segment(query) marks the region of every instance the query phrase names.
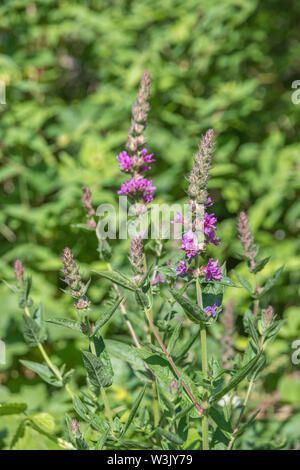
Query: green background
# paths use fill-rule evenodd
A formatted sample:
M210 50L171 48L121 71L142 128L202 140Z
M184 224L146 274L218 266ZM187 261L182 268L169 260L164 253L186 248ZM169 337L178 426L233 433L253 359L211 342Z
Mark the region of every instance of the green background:
M221 244L212 251L215 256L245 276L247 267L234 256L240 249L236 229L238 211L246 210L261 256L271 256L271 260L259 277L261 282L284 263L284 273L268 295L277 315L287 320L278 338L269 349L269 363L257 393L253 393L253 408L272 398L272 403L241 443L243 448L266 447L272 442L293 449L300 441L300 368L291 364L292 342L300 337L299 276L300 260L299 230L300 226L300 154L299 131L300 104L292 104L292 82L300 78L300 55L299 32L300 5L298 1L214 0L156 0L108 1L2 0L0 8L0 79L6 83L6 105L0 105L0 181L1 187L0 238L0 278L12 282L14 259L19 256L33 280L33 297L36 302L43 300L46 317L73 315L71 299L61 293L61 252L66 245L73 250L85 277L94 269L105 267L98 259L94 235L72 226L86 221L81 201L81 185L90 185L96 203L116 203L116 192L124 178L119 171L115 157L124 147L130 122L130 109L135 98L143 71L148 68L152 81L151 108L147 133L148 149L155 153L156 162L151 171L156 190L156 202L183 202L187 185L186 181L201 135L212 126L217 134L210 190L215 202L214 211L219 219ZM25 400L34 412L46 411L53 414L58 432L62 425L62 414L69 407L63 392L54 392L26 373L17 361L25 356L39 360L38 352L30 351L21 337L21 311L7 287L0 283L0 337L7 342L7 364L0 367L0 400ZM49 353L57 360L82 368L76 336L50 328ZM237 324L249 301L242 291L227 288L226 298L234 297ZM19 447L46 448L53 445L46 439L28 431ZM127 243L113 243L113 264L119 268L127 265ZM98 306L106 295L108 284L94 280L89 290L90 299ZM130 405L133 395L121 376L112 399L118 400L118 392ZM115 319L106 333L109 338L127 334L122 321ZM14 423L13 417L0 428L0 444L6 446ZM237 329L235 336L236 348L242 350L246 342ZM210 341L211 352L217 352L219 331Z

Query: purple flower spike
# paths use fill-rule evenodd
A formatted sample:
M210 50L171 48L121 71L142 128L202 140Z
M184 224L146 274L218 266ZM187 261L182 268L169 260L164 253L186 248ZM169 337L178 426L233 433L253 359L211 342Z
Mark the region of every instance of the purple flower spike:
M218 307L218 304L215 302L213 306L207 306L205 309L205 311L208 316L212 316L214 317L216 316L216 312Z
M184 261L179 261L178 265L176 267L176 275L179 276L186 273L188 268L187 267L186 262Z
M210 258L208 264L203 270L206 274L206 281L210 281L210 280L214 279L218 280L222 278L220 267L218 264L218 260L214 262L212 258Z

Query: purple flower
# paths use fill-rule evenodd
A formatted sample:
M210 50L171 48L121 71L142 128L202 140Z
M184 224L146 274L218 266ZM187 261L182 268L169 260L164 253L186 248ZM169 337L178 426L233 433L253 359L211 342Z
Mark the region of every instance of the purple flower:
M171 224L180 223L185 224L186 222L183 218L181 213L178 211L177 210L173 220L171 220Z
M152 286L158 283L163 283L165 282L161 275L159 275L156 277L152 280L151 279L150 285Z
M132 166L134 162L134 158L133 158L129 156L128 155L126 151L123 151L116 157L119 162L119 168L125 172L129 172L128 171Z
M183 274L187 272L187 267L186 262L181 260L176 267L176 276L182 275Z
M219 238L217 238L215 232L212 230L211 230L208 235L208 239L209 243L212 243L217 246L217 245L221 245L220 244Z
M121 189L118 192L119 195L126 194L131 196L135 198L135 197L142 196L144 203L147 204L153 200L152 192L157 188L152 185L152 181L144 178L139 178L133 177L130 181L128 180L121 185Z
M194 231L190 230L183 235L183 236L181 249L185 251L187 254L187 258L189 259L194 256L195 256L197 252L198 252L200 247L199 246L195 240Z
M217 218L213 215L215 214L207 214L205 211L204 216L204 232L206 235L210 235L209 234L212 229L215 230L218 228L214 225L217 221Z
M143 172L147 171L151 169L151 167L152 166L148 165L156 160L152 158L154 154L147 154L147 150L145 147L141 152L141 156L144 162L144 165L141 166L140 171Z
M209 258L209 261L206 267L205 266L203 270L206 274L206 281L211 281L209 280L214 279L218 280L222 278L220 267L218 264L218 259L217 261L213 261L213 258Z
M209 207L213 205L214 205L214 201L208 196L205 205L204 203L205 207Z
M207 306L205 309L206 314L209 316L211 316L211 314L214 318L216 315L216 311L218 307L218 304L215 302L213 306Z

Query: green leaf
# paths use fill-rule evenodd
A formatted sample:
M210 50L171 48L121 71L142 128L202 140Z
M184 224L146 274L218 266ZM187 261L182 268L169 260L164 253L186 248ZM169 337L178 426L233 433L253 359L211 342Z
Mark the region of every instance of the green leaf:
M171 354L174 346L177 342L179 337L182 326L184 320L181 320L183 321L177 323L172 334L168 344L167 350L169 354Z
M101 277L105 278L118 285L132 291L137 291L137 287L135 283L122 274L116 271L111 271L113 272L107 271L93 271Z
M35 362L24 360L20 360L20 361L24 366L33 371L37 374L46 382L51 385L55 387L62 387L62 382L58 380L51 369L47 366Z
M277 281L282 272L284 268L284 265L277 270L272 278L267 281L264 287L262 292L257 296L260 297L261 297L273 287Z
M49 323L64 327L71 329L75 331L80 332L82 333L81 324L80 322L74 320L63 318L51 318L46 321Z
M239 288L240 286L233 281L228 277L227 276L223 276L218 282L219 283L222 285L230 287L234 287Z
M136 400L134 405L130 413L127 421L120 436L121 439L125 434L131 423L139 407L144 395L146 389L146 385L145 384L137 399Z
M73 405L74 409L79 416L86 422L93 426L96 430L102 433L105 433L109 428L109 426L107 422L101 417L97 415L88 409L85 404L81 401L79 397L75 396L74 400L73 401Z
M15 414L20 414L24 412L27 408L27 404L25 403L0 403L0 416L10 415Z
M135 295L137 303L141 306L142 309L148 309L150 304L149 297L143 292L139 289L135 291Z
M33 421L44 429L48 432L52 433L55 429L55 422L54 418L51 414L43 412L32 415L30 417Z
M31 277L28 277L24 280L23 280L21 289L19 291L19 307L22 308L29 307L32 305L32 301L30 297L30 293L32 284L32 280Z
M257 363L258 359L262 356L258 355L255 357L244 366L239 372L234 375L230 381L227 386L226 386L220 391L212 395L210 399L210 403L212 404L217 402L225 395L239 384L254 368Z
M187 298L182 296L172 289L170 289L170 291L174 298L181 306L189 319L193 322L199 324L204 323L208 323L208 318L204 311L197 305L192 302Z
M270 259L270 257L267 257L257 262L256 263L255 267L251 270L252 273L256 273L262 270L266 264L267 264Z
M38 345L38 343L42 343L46 340L46 336L37 322L32 318L27 315L23 314L24 324L24 330L23 332L24 338L26 342L30 347L34 347Z
M111 386L112 382L112 377L110 372L106 369L102 360L91 353L86 351L81 351L83 358L84 365L87 372L90 383L97 389L103 387L107 387Z
M234 270L233 271L236 277L240 283L250 294L252 296L254 295L252 286L251 285L246 279Z
M24 437L26 427L27 419L27 418L23 420L22 420L16 430L12 438L10 445L10 450L12 450L19 440L20 439Z
M262 410L258 409L253 413L247 421L247 422L240 426L236 433L234 433L234 436L237 437L241 436L244 432L254 421L256 417L259 413Z
M101 359L108 373L113 377L114 373L110 359L109 355L106 348L105 343L102 337L99 332L97 334L93 336L92 340L94 343L97 357Z
M165 429L159 428L157 429L160 435L170 442L173 443L180 445L184 445L184 441L178 435L171 432Z
M95 334L96 334L99 329L106 324L115 312L122 301L123 300L123 296L122 298L118 299L114 305L109 311L105 312L100 316L95 325L94 335Z

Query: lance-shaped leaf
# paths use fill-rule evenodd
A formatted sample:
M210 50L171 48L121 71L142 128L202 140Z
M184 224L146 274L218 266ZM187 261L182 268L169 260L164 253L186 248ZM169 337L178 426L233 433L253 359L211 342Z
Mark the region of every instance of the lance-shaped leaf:
M196 304L192 302L187 298L179 294L175 290L171 289L170 290L170 291L176 301L180 304L187 316L192 322L200 324L203 323L208 323L209 319L204 310L202 309Z
M183 320L179 322L178 322L174 329L168 344L167 350L169 354L171 354L173 349L173 348L177 342L179 337L183 322Z
M254 294L253 289L251 285L245 278L235 271L233 270L234 273L236 277L240 283L249 293L252 297Z
M239 288L240 286L233 281L228 277L226 276L222 276L222 280L221 278L218 282L219 283L222 285L230 287L234 287Z
M82 332L81 323L77 321L69 319L63 318L51 318L46 321L49 323L64 327L71 329L78 332Z
M218 402L219 400L231 390L235 388L251 371L253 371L256 365L258 360L261 356L257 355L250 361L237 373L233 376L228 384L223 389L216 393L211 396L210 401L211 404Z
M21 421L14 434L11 441L10 446L10 450L12 450L19 440L20 439L24 437L26 427L27 419L25 419Z
M21 363L27 368L31 370L41 377L44 381L51 385L55 387L61 387L63 383L59 380L57 378L49 367L42 364L31 361L24 360L20 360Z
M158 431L160 435L170 442L173 443L180 445L184 445L184 441L178 435L171 432L165 429L159 428L158 427Z
M273 287L277 281L283 270L284 266L281 266L275 273L273 277L267 281L264 287L262 292L257 296L260 297L261 297Z
M266 264L267 264L270 259L270 257L267 257L263 259L257 262L256 262L255 266L251 271L252 273L256 273L262 270Z
M130 413L127 421L120 436L121 439L125 434L131 423L132 422L137 411L143 398L146 389L146 385L145 384L137 399Z
M20 414L24 412L27 408L27 404L25 403L0 403L0 416L10 415L15 414Z
M105 419L97 415L88 409L86 405L76 396L73 401L73 405L74 409L79 416L86 422L90 424L92 426L98 431L102 433L106 432L109 428L109 424L105 421Z
M46 340L46 336L42 329L36 321L32 318L27 315L23 314L24 324L24 330L23 332L26 343L31 347L35 347L38 343L42 343Z
M122 301L123 299L123 297L117 300L117 301L110 310L101 314L95 325L94 334L96 334L99 329L106 323L107 323L112 316L115 312Z
M241 436L244 432L254 421L256 417L259 413L262 410L258 409L253 413L247 421L246 423L245 423L241 426L239 428L234 434L235 437L237 437Z
M30 297L30 292L32 284L32 280L31 277L28 277L24 280L23 280L21 289L19 291L19 307L21 308L30 307L33 303L31 298Z
M101 277L107 279L116 284L127 289L132 291L136 291L137 287L135 283L122 274L116 271L93 271Z
M96 352L96 356L101 359L108 374L110 374L112 378L114 374L114 373L109 355L107 351L105 343L100 333L97 333L97 334L93 336L92 340L94 343Z
M150 304L150 301L148 295L143 292L139 289L135 291L135 295L137 303L143 308L141 309L148 309Z
M109 387L112 383L112 376L110 372L106 368L102 360L91 353L86 351L81 351L85 368L87 372L90 383L97 389L104 387Z

